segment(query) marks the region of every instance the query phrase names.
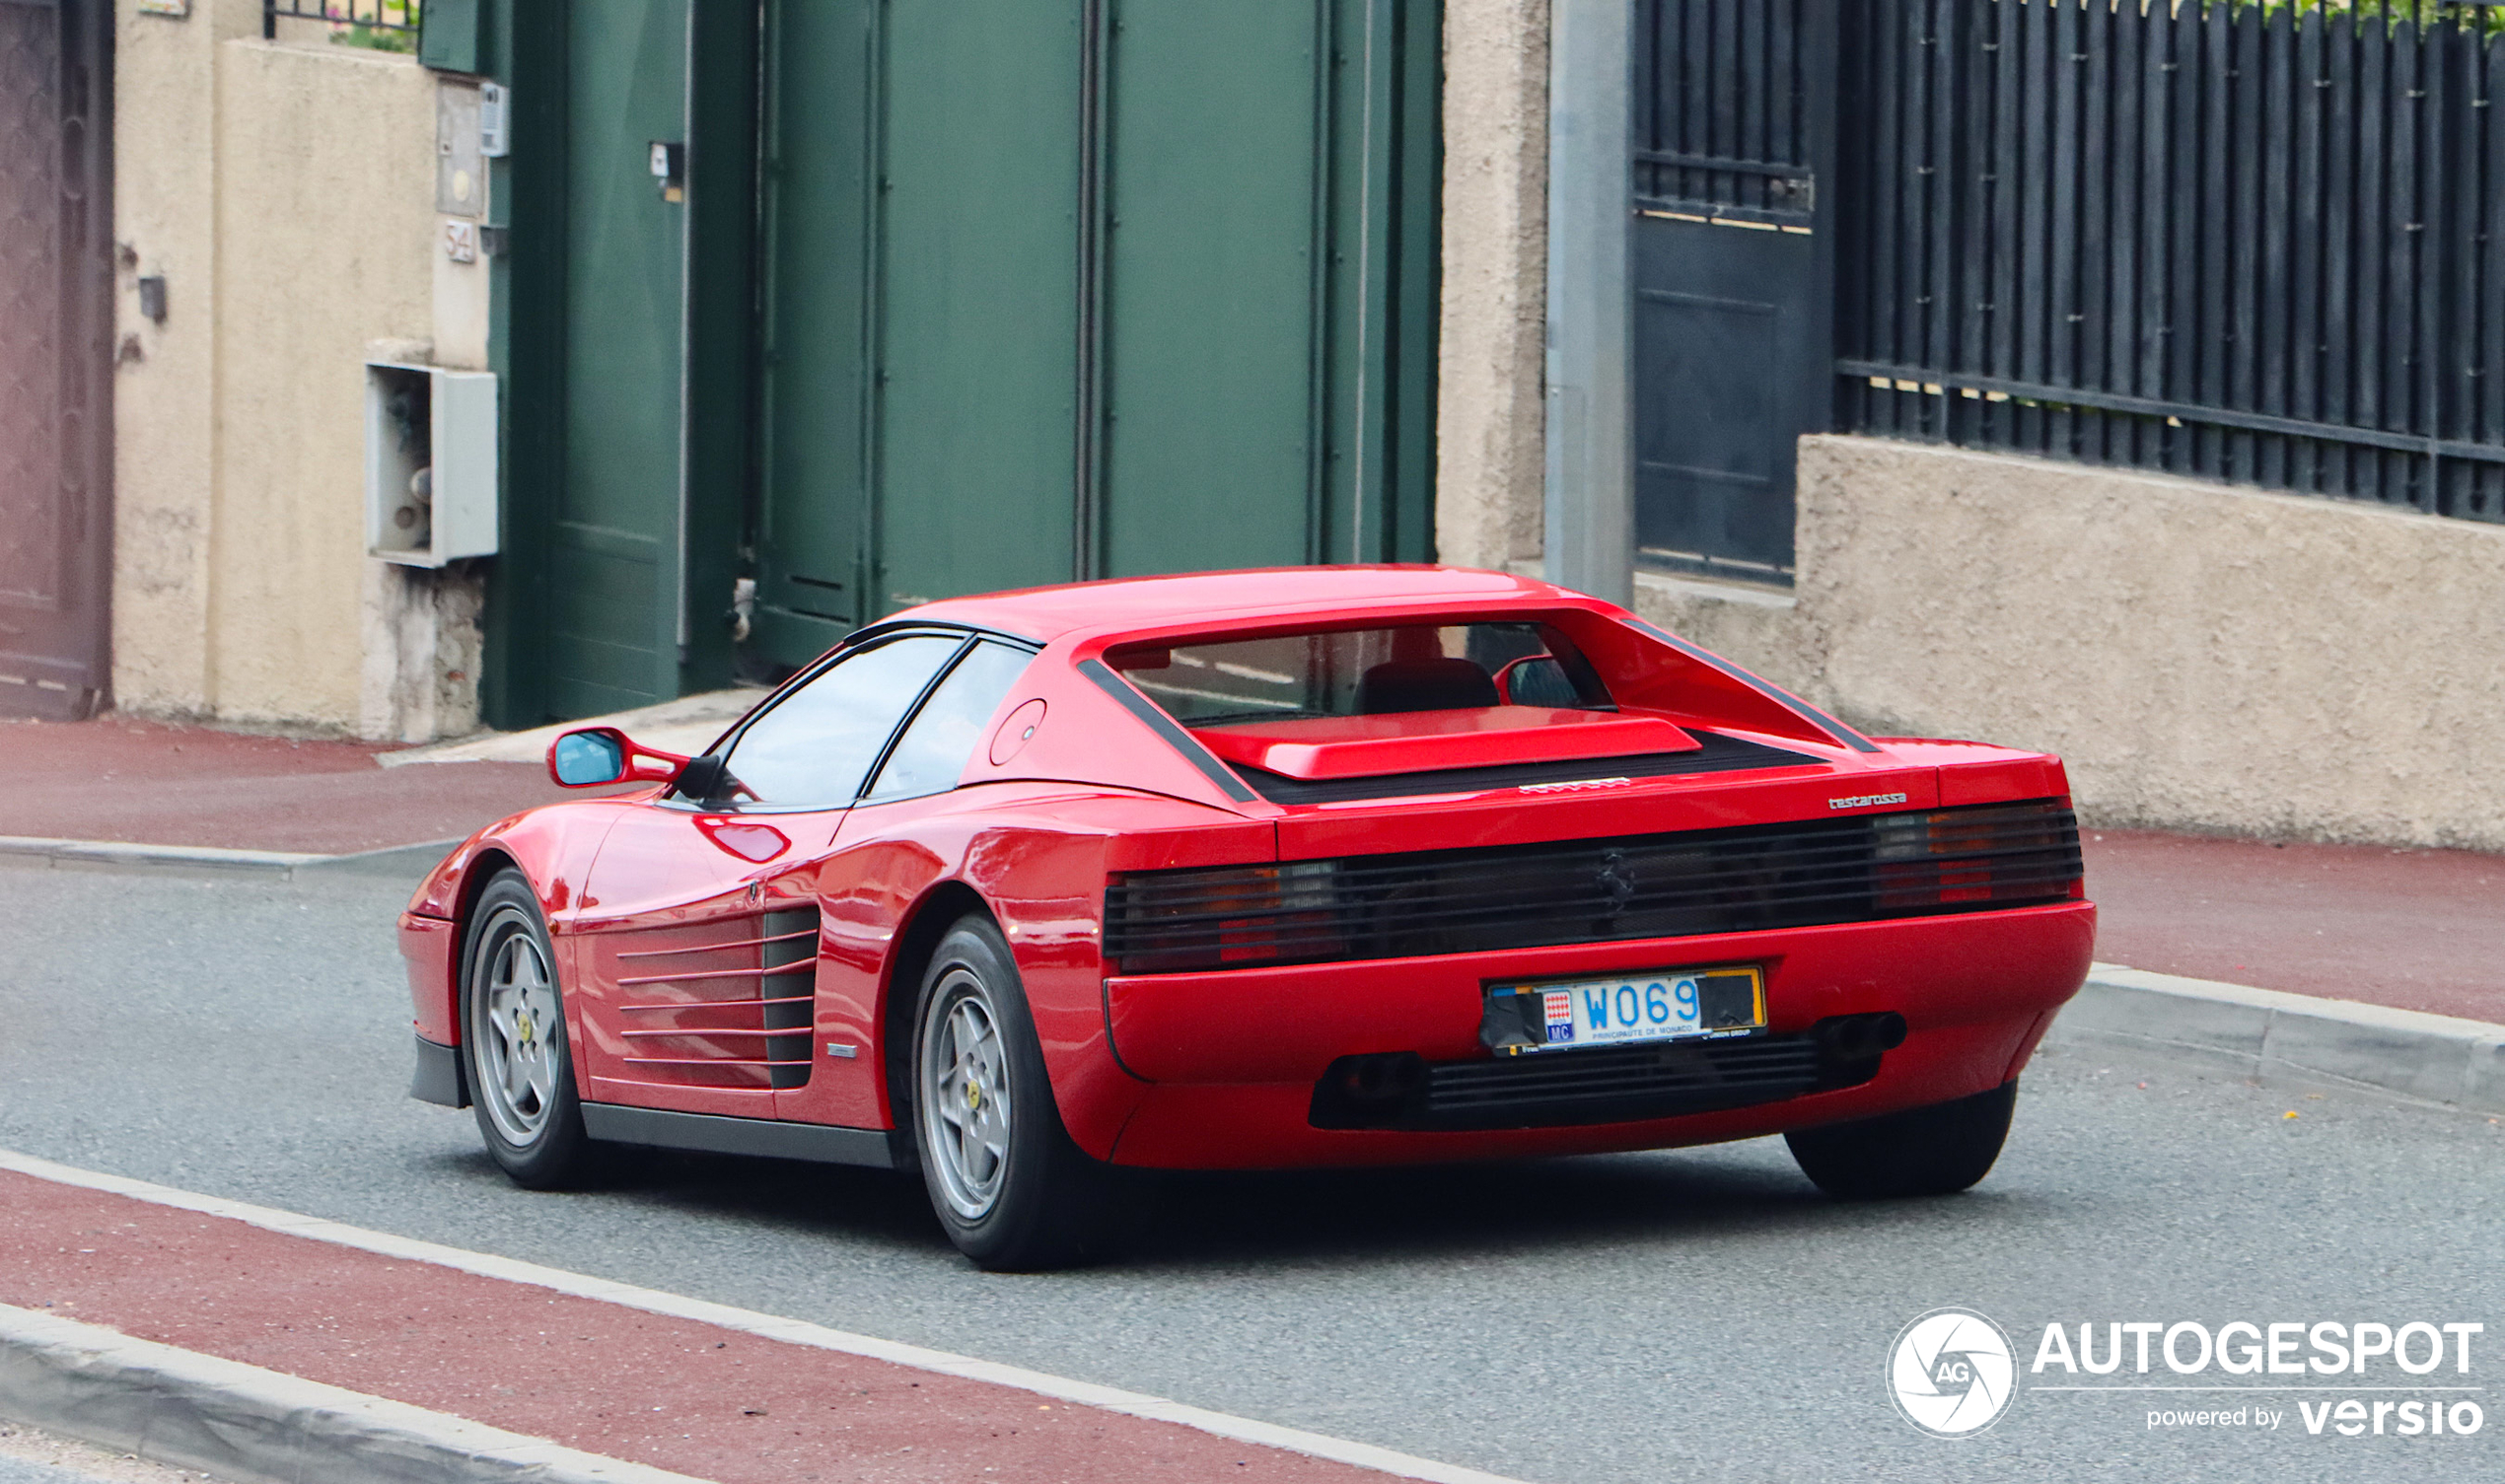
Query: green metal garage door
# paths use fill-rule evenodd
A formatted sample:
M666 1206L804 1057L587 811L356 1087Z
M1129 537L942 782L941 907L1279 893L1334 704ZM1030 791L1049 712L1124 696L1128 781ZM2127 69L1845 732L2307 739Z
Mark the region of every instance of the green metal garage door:
M509 319L508 542L492 613L491 698L504 724L634 704L729 678L731 578L747 570L759 585L746 658L763 668L802 664L858 624L930 598L1086 577L1306 561L1422 559L1430 555L1438 26L1435 0L615 0L557 27L514 26L517 130ZM687 141L688 199L665 201L649 172L650 141Z
M856 623L932 597L1090 576L1429 554L1437 32L1430 0L778 0L766 24L765 272L758 645L781 664L799 663Z
M682 251L683 203L666 200L650 172L650 140L682 141L688 0L607 0L597 12L574 14L566 55L566 155L562 196L568 250L563 279L563 478L546 493L542 641L548 714L568 718L650 703L677 694Z

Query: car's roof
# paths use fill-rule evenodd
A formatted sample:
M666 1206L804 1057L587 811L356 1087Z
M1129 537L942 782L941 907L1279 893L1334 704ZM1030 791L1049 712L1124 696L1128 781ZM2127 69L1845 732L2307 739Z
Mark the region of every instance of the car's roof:
M1275 568L1114 580L1045 587L931 602L896 614L887 621L932 620L975 626L1045 642L1075 630L1153 626L1239 614L1311 608L1334 618L1362 618L1369 609L1410 606L1422 600L1452 599L1461 606L1543 599L1589 601L1550 585L1491 571L1423 564Z

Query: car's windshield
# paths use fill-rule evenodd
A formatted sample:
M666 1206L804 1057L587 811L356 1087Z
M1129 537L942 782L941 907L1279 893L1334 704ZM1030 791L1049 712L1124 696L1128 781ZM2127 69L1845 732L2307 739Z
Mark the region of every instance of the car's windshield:
M1459 709L1512 704L1581 708L1606 708L1610 700L1589 665L1561 633L1538 623L1471 623L1334 630L1119 652L1108 658L1130 681L1185 726Z

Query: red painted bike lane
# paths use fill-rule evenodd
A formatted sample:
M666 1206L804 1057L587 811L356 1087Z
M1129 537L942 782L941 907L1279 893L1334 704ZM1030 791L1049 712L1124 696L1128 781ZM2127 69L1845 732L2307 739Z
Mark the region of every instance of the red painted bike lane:
M1392 1477L1371 1469L894 1363L808 1346L296 1236L233 1220L0 1170L0 1303L49 1311L141 1338L415 1405L608 1455L732 1484L828 1480L893 1481L1251 1480L1344 1484Z

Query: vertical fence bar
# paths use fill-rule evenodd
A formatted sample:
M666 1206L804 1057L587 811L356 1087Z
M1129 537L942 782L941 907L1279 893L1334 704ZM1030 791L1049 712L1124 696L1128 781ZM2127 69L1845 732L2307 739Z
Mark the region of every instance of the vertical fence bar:
M1903 359L1903 344L1899 333L1898 263L1905 236L1899 176L1903 173L1905 145L1900 125L1906 83L1900 45L1903 8L1911 0L1871 0L1868 38L1876 84L1871 93L1872 110L1868 133L1871 165L1864 197L1869 206L1871 259L1865 281L1869 284L1869 354L1876 360L1893 364ZM1874 389L1873 401L1885 427L1900 435L1904 431L1896 394Z
M2169 13L2168 39L2167 108L2171 135L2168 254L2169 301L2166 394L2170 400L2197 401L2202 349L2202 262L2199 249L2200 197L2206 176L2201 148L2205 118L2203 107L2203 34L2198 10ZM2169 468L2184 473L2198 472L2202 433L2196 425L2169 428Z
M1778 85L1771 78L1767 63L1767 13L1785 0L1759 0L1737 5L1738 46L1735 60L1739 97L1734 100L1734 155L1740 159L1771 160L1766 119L1768 93ZM1777 204L1772 194L1773 177L1734 174L1735 194L1748 206L1761 211Z
M2443 248L2449 241L2448 139L2451 42L2459 28L2440 15L2423 25L2418 55L2418 86L2412 113L2420 148L2412 184L2415 205L2412 213L2413 377L2416 413L2412 429L2440 439L2450 431L2447 411L2454 355L2449 310L2459 266ZM2451 473L2446 461L2431 454L2423 464L2424 489L2419 508L2442 515L2450 510Z
M1692 156L1711 155L1710 125L1713 44L1712 25L1716 0L1680 0L1683 36L1682 69L1679 75L1681 107L1678 151ZM1681 194L1686 199L1705 200L1707 188L1701 172L1681 171Z
M2113 162L2111 146L2112 100L2111 5L2098 3L2081 6L2076 68L2081 80L2080 213L2079 284L2072 312L2076 328L2077 386L2096 389L2107 386L2105 327L2112 268L2111 213ZM2081 410L2076 454L2098 463L2107 459L2106 436L2112 419L2105 413Z
M2505 214L2505 42L2491 33L2481 37L2482 167L2477 179L2475 224L2481 246L2479 283L2482 354L2478 365L2479 398L2482 407L2478 435L2484 443L2505 446L2505 224L2498 219ZM2505 465L2482 464L2483 498L2476 512L2482 519L2505 522Z
M2050 275L2051 297L2048 306L2048 384L2066 388L2079 386L2078 335L2081 281L2079 206L2082 166L2081 99L2083 7L2065 0L2053 0L2051 52L2053 65L2052 188ZM2065 459L2078 455L2078 418L2067 404L2061 404L2047 417L2049 451Z
M1983 369L1996 379L2020 377L2018 325L2026 299L2019 268L2023 247L2022 233L2023 150L2032 130L2030 116L2022 110L2020 8L1995 3L1989 10L1989 73L1991 90L1992 148L1983 168L1990 173L1987 192L1989 255L1987 341ZM2006 416L1996 419L2007 438Z
M2138 239L2135 248L2138 292L2129 310L2137 327L2131 376L2125 386L2134 394L2155 399L2166 399L2167 345L2173 334L2174 309L2169 296L2169 233L2173 157L2170 97L2172 22L2165 5L2134 6L2138 52L2135 107L2140 129ZM2165 466L2169 430L2161 425L2142 427L2132 449L2135 462Z
M2109 73L2105 87L2111 99L2109 273L2099 304L2101 328L2099 386L2114 391L2130 391L2136 381L2140 256L2141 94L2143 26L2138 0L2123 0L2108 21ZM2137 462L2141 418L2107 417L2101 456L2104 461Z
M2383 427L2398 432L2418 432L2414 292L2417 273L2417 168L2420 144L2416 104L2419 97L2417 31L2411 20L2403 19L2392 28L2388 55L2391 68L2386 95L2389 150L2386 190L2384 280ZM2386 457L2387 498L2425 509L2423 459L2398 454Z
M2200 39L2202 71L2198 90L2202 116L2198 150L2202 165L2199 199L2195 207L2200 270L2197 401L2211 405L2230 405L2226 374L2229 328L2227 315L2229 268L2226 254L2232 245L2224 219L2230 206L2228 163L2233 147L2229 125L2230 88L2225 84L2232 57L2229 8L2222 4L2202 7ZM2196 430L2194 469L2215 476L2227 476L2224 442L2215 429Z
M2262 275L2253 270L2258 259L2261 234L2260 183L2263 156L2261 100L2263 83L2262 33L2266 14L2255 6L2237 13L2232 24L2231 100L2228 154L2235 193L2229 204L2231 260L2244 266L2229 277L2231 345L2228 384L2229 406L2249 410L2257 407ZM2238 429L2231 437L2230 478L2259 483L2260 437Z
M2324 220L2323 118L2326 100L2323 49L2323 12L2315 10L2296 17L2295 58L2289 85L2296 116L2292 124L2295 173L2291 185L2289 233L2292 239L2292 294L2287 401L2292 416L2321 419L2320 391L2321 380L2322 237ZM2293 489L2320 491L2320 445L2313 440L2295 440L2287 482Z
M1923 208L1926 220L1925 272L1919 286L1925 329L1922 364L1933 369L1956 366L1957 285L1961 276L1957 250L1955 204L1965 164L1955 115L1962 68L1959 61L1960 13L1967 0L1931 0L1926 26L1925 69L1928 79L1925 118L1927 176L1923 177ZM1935 435L1944 439L1952 436L1949 395L1943 398L1924 397Z
M2291 355L2290 324L2294 309L2291 227L2295 121L2293 30L2289 11L2264 14L2255 54L2259 74L2254 92L2260 122L2256 139L2258 203L2252 227L2260 278L2254 290L2257 308L2254 329L2255 406L2272 414L2285 415L2288 407L2288 363ZM2263 439L2256 451L2255 483L2285 484L2290 454L2286 438Z
M1956 173L1950 194L1958 204L1957 259L1960 270L1946 314L1955 323L1953 371L1980 371L1989 364L1990 316L1986 307L1993 292L1993 255L1991 248L1993 143L1988 131L1995 111L1989 49L1998 7L1986 5L1962 15L1952 66L1957 105L1951 129L1958 142ZM1947 404L1952 440L1965 445L1982 438L1982 400L1953 392Z
M2326 294L2321 417L2342 424L2355 420L2353 358L2359 277L2356 262L2358 209L2356 191L2362 169L2359 138L2357 66L2361 42L2355 17L2345 16L2326 24L2326 74L2329 79L2326 124L2325 257ZM2356 493L2362 480L2355 449L2341 445L2329 453L2328 489L2343 495Z

